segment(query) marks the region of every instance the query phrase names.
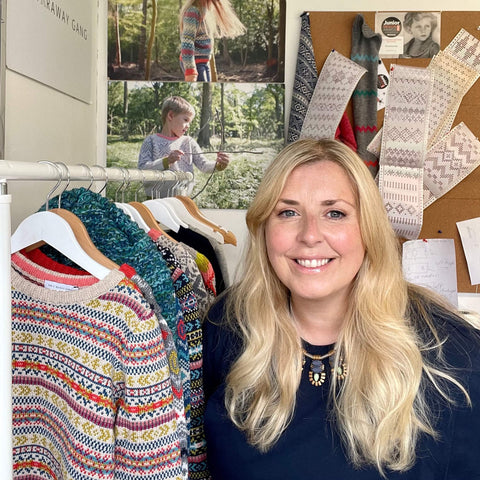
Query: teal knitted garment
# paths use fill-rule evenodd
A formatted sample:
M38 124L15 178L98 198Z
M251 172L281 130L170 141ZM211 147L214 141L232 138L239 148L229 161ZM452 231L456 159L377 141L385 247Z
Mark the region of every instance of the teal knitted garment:
M157 247L147 234L121 210L112 202L98 194L84 188L77 188L63 193L61 197L61 207L77 215L85 226L90 237L97 248L106 256L119 265L126 263L134 268L137 273L149 284L160 307L162 314L174 336L178 352L179 362L189 362L189 358L183 316L180 306L175 294L170 272ZM49 246L45 246L41 249L49 256L67 265L73 265L70 261ZM49 208L58 208L58 196L49 201ZM40 210L45 210L44 204Z

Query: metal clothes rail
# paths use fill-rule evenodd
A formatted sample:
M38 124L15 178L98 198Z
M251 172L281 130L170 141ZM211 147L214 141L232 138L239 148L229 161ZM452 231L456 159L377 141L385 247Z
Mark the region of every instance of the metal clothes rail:
M0 463L4 473L11 472L6 478L13 478L12 436L8 434L12 428L12 387L11 376L12 372L11 353L11 291L10 258L11 248L10 244L11 230L11 197L8 193L8 183L12 181L73 181L108 182L112 181L121 182L127 185L131 182L156 182L174 185L180 182L193 182L193 177L192 173L166 171L162 172L150 170L128 169L115 167L105 168L100 166L74 165L67 165L63 163L43 162L17 162L0 160L0 376L0 432L4 432L0 440Z

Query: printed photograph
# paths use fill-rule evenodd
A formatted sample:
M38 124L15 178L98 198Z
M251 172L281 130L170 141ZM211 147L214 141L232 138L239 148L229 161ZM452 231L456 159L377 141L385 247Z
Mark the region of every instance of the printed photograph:
M189 185L188 194L200 208L227 209L246 209L252 200L265 169L284 146L284 85L275 83L232 83L144 82L110 81L108 88L107 166L154 170L187 171L193 174L193 182ZM168 194L149 184L134 186L121 194L126 196L122 201L143 200ZM110 181L107 188L107 197L115 201L122 186Z
M411 11L409 12L377 12L375 19L375 30L382 35L382 44L380 50L380 56L384 58L431 58L437 54L440 50L441 12L429 12Z
M108 0L108 75L110 80L247 82L268 83L284 81L284 52L285 0Z

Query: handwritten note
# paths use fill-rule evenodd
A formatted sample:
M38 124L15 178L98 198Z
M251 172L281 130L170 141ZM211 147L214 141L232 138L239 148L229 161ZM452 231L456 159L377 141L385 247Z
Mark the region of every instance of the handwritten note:
M467 263L470 279L472 285L480 284L480 217L479 217L459 222L456 223L461 239Z
M403 244L403 251L402 258L404 275L407 280L412 283L429 288L439 294L444 296L454 306L458 305L455 250L453 239L425 239L408 241Z

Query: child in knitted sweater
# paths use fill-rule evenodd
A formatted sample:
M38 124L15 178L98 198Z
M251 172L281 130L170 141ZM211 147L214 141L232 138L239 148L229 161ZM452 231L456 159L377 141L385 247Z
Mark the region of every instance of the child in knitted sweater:
M220 37L233 38L244 33L245 28L236 15L229 0L188 0L183 7L180 14L180 25L181 51L180 60L186 81L211 81L211 75L209 63L212 54L214 37Z
M216 161L207 160L197 142L186 133L195 115L194 107L182 97L173 96L165 99L162 105L162 127L161 132L147 136L140 149L138 164L138 169L165 170L194 172L194 164L201 172L208 173L224 170L229 164L229 154L222 152L217 153ZM145 184L147 192L149 185Z

